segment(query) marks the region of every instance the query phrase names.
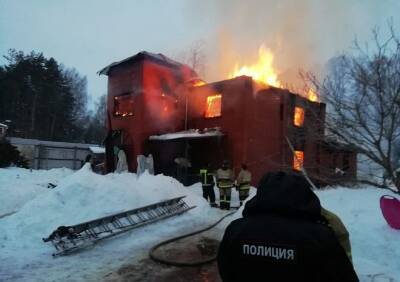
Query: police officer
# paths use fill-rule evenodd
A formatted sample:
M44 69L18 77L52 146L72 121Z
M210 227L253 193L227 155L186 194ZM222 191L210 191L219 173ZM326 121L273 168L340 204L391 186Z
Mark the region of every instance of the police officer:
M209 171L210 166L208 164L205 168L201 169L200 170L200 179L202 184L203 196L208 202L209 199L211 207L217 207L217 203L216 205L215 201L214 184L215 186L214 178L213 174Z
M221 278L225 282L248 281L289 281L304 281L311 282L328 281L332 282L341 281L351 282L359 281L350 259L348 247L341 245L338 239L338 233L326 219L332 216L322 210L318 196L311 190L310 185L302 175L283 172L275 172L264 175L258 186L256 196L246 202L241 218L232 221L226 229L218 251L218 266ZM335 228L345 228L339 226Z
M224 209L229 210L230 208L231 191L234 185L234 174L232 170L231 170L229 166L229 162L226 160L224 160L221 168L217 170L217 187L219 188L220 196L220 209Z
M246 164L242 164L241 171L240 171L236 180L236 186L239 193L240 206L242 206L243 201L249 196L250 185L251 181L251 174L249 170L248 172L247 166Z

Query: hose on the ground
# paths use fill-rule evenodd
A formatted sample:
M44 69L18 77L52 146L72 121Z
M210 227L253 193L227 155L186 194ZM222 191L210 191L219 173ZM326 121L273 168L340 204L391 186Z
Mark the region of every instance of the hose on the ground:
M217 221L211 225L205 228L189 233L176 237L163 241L152 247L149 253L150 258L154 261L160 263L172 266L185 267L189 266L193 267L194 266L198 266L209 263L217 259L217 255L215 255L209 258L200 261L190 262L180 262L169 260L164 258L158 257L155 255L155 251L159 248L170 243L201 233L207 231L211 229L217 225L227 217L233 215L236 211L227 214L222 217Z

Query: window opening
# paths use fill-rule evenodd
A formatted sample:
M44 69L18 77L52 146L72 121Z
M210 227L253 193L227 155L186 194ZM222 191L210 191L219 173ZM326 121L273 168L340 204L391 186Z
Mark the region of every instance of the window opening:
M301 127L305 124L304 123L305 112L303 108L295 106L294 117L294 125L300 127Z
M294 152L293 161L293 168L294 170L301 171L302 168L304 163L304 153L303 151L299 151L295 150Z
M219 117L221 116L222 96L221 94L216 94L218 95L209 96L207 97L207 101L205 115L206 118L210 118Z
M114 99L114 116L119 116L124 117L129 116L133 116L133 107L134 103L133 98L131 95L123 95L119 96L115 96Z

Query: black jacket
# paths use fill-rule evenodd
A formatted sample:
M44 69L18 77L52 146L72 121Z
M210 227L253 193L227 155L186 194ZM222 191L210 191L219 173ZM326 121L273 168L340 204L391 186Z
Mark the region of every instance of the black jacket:
M279 172L266 174L260 182L256 196L247 202L243 211L243 217L232 222L226 230L218 252L218 266L222 281L342 281L359 281L355 272L344 250L339 243L333 232L326 224L321 216L321 206L318 198L311 190L306 180L300 175Z

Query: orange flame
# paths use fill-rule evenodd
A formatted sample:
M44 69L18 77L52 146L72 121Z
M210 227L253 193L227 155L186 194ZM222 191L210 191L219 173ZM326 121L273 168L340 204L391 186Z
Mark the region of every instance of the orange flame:
M302 151L294 151L293 164L293 169L299 171L301 171L303 166L304 160L304 152Z
M294 125L299 127L303 126L304 122L305 112L303 108L299 107L295 107L294 116Z
M222 95L220 94L216 94L218 95L208 96L207 99L207 106L205 114L206 119L207 118L211 118L221 116Z
M306 96L306 98L311 101L314 102L319 102L319 97L317 93L312 89L311 88L307 91Z
M263 44L259 49L259 55L258 62L252 65L248 66L243 66L239 68L238 64L236 64L233 71L229 74L229 78L233 78L239 76L245 75L247 76L251 76L253 79L275 87L282 87L275 69L274 70L273 64L274 56L271 50L266 48Z
M205 85L207 83L205 81L198 79L200 80L195 80L197 81L193 82L193 87L196 87Z

